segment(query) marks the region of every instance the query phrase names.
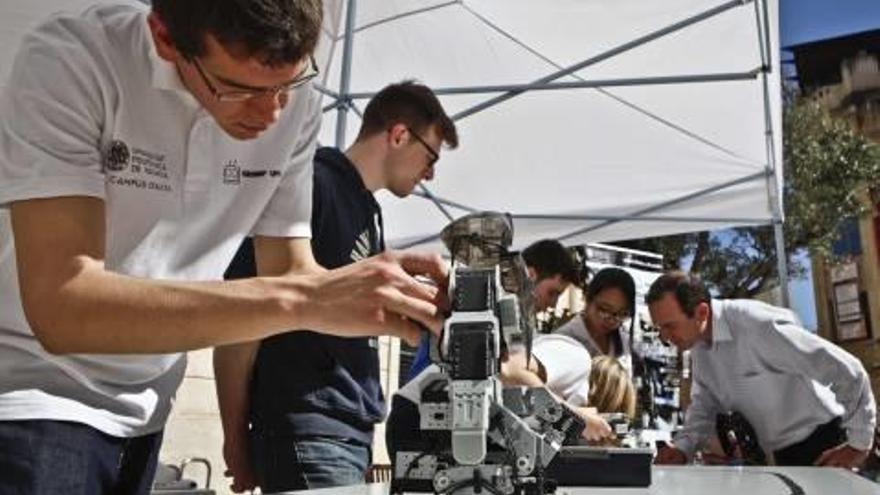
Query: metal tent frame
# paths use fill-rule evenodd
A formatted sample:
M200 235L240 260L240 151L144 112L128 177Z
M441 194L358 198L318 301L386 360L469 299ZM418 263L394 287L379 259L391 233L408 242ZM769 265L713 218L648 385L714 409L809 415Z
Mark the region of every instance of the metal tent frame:
M673 217L653 215L661 211L693 199L750 182L766 181L774 231L777 265L783 304L790 307L787 264L783 226L784 217L781 206L774 137L782 130L773 128L770 75L774 69L768 6L768 0L732 0L617 46L570 66L560 67L533 49L470 9L463 0L455 0L382 19L355 29L356 0L346 0L345 28L343 40L340 84L337 91L317 85L318 91L334 101L324 107L324 112L337 111L335 142L340 149L345 146L347 118L350 111L360 114L355 102L371 98L375 93L350 91L352 59L354 50L353 35L357 32L413 15L420 15L436 9L455 7L464 8L491 28L557 68L558 70L530 83L518 84L433 88L436 95L453 95L501 93L452 116L453 120L463 119L527 92L585 88L601 89L611 87L723 82L759 79L763 90L764 106L766 165L762 172L754 173L675 198L625 215L513 215L514 219L547 219L596 221L600 223L577 229L557 237L562 241L624 221L665 222L716 222L724 224L750 223L761 224L768 222L765 218ZM736 8L743 8L753 3L762 66L746 72L597 80L586 80L575 75L578 71ZM417 194L431 201L448 220L456 218L447 208L454 208L469 213L476 209L434 195L427 186L421 184ZM406 248L437 240L439 234L413 241L399 247ZM721 147L690 133L685 129L674 127L679 131L724 151ZM576 77L576 81L557 82L565 76Z

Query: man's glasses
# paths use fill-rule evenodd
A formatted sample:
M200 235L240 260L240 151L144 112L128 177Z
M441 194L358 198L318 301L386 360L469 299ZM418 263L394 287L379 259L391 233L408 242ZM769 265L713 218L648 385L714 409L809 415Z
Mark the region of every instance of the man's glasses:
M430 157L428 167L433 167L435 163L439 160L439 153L432 148L423 138L413 131L407 127L408 132L423 146L428 153Z
M304 68L300 74L290 82L269 88L220 90L212 83L206 71L196 57L192 59L194 65L201 78L213 96L217 101L228 102L240 102L266 95L270 95L274 96L280 93L289 93L294 89L301 86L318 75L319 71L314 57L309 55L309 65ZM218 77L211 75L216 79Z

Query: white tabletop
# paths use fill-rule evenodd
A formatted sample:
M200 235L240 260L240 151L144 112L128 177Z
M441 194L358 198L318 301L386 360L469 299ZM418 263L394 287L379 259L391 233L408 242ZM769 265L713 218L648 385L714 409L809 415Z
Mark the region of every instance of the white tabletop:
M771 473L779 473L785 475L802 488L805 495L880 495L880 486L851 472L836 468L796 467L764 467L670 466L654 466L652 476L652 485L648 488L602 488L586 487L557 489L557 494L563 495L788 495L793 493L783 481ZM367 485L304 491L291 493L317 495L388 495L388 484L379 483Z

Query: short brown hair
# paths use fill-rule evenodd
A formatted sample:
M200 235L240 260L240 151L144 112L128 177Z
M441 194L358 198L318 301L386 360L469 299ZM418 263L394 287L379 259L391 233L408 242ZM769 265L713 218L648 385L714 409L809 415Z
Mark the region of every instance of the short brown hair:
M436 126L443 142L450 148L456 148L459 142L456 127L431 89L412 80L408 80L389 85L374 95L364 110L363 121L357 139L361 140L379 133L384 132L397 123L402 123L415 132L424 133L432 126Z
M663 275L654 281L645 297L645 302L649 305L662 299L666 294L670 293L674 295L682 310L689 317L693 317L697 306L701 303L709 303L711 299L710 293L697 274L691 274L680 271L673 271Z
M204 54L205 49L204 36L211 33L224 47L236 47L241 49L249 56L257 57L263 63L270 66L277 66L299 62L314 51L319 37L323 16L322 0L152 0L152 8L168 29L171 39L178 51L189 60Z
M527 266L533 268L536 272L538 281L559 275L563 281L573 284L578 284L581 279L581 271L578 263L571 251L558 241L553 239L543 239L533 243L524 249L521 254Z

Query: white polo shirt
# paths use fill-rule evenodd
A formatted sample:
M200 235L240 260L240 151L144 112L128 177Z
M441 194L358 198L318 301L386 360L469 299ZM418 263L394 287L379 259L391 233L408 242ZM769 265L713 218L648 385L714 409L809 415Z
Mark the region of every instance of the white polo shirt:
M568 336L551 334L535 336L532 350L533 358L540 362L546 373L546 387L571 405L577 407L586 406L589 393L589 378L592 364L589 352L576 340ZM441 368L432 362L428 367L398 390L397 393L413 403L418 403L423 381L439 373ZM518 346L511 352L524 353L524 348Z
M104 199L106 210L106 269L141 278L172 280L220 280L244 235L310 237L312 155L320 122L319 99L309 85L296 91L277 123L256 140L238 141L228 136L184 88L173 65L158 57L146 22L146 6L115 6L93 7L81 15L55 15L22 40L0 107L0 419L55 419L85 423L111 435L131 437L157 431L163 427L185 368L184 354L124 356L92 355L49 356L32 334L21 308L8 204L20 200L66 196L86 196Z
M532 351L534 358L538 360L544 368L546 373L546 386L561 397L572 406L585 407L589 396L589 378L591 370L591 358L587 349L576 340L566 335L549 334L536 336Z

